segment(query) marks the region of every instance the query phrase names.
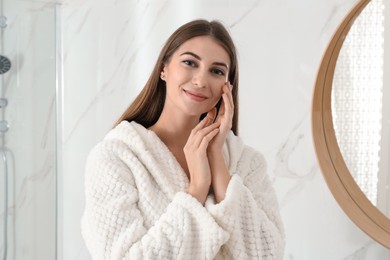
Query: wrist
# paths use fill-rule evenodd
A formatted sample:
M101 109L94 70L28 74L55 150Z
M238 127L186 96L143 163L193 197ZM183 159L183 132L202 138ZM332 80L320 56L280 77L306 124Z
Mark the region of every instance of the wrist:
M196 198L203 206L205 202L210 189L211 184L207 186L206 185L198 186L194 184L190 184L190 185L188 188L187 193Z
M221 167L226 167L225 159L223 155L222 150L218 151L208 153L208 157L211 171L212 171L213 175L221 169Z
M211 160L215 159L219 159L223 158L223 156L222 147L220 148L208 149L207 152L208 157L209 161L211 158Z
M212 189L213 187L215 200L218 203L225 199L227 188L231 179L231 178L230 174L226 171L227 172L221 172L220 174L213 176Z

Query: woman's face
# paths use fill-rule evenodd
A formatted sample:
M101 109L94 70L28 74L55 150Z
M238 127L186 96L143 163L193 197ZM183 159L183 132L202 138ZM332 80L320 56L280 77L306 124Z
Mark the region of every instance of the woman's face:
M162 78L166 83L167 92L165 106L172 109L179 110L190 116L199 116L204 113L210 111L218 102L221 97L223 86L227 80L230 66L230 59L228 54L223 47L218 44L215 40L208 36L200 36L192 38L184 43L176 50L167 64L165 64L162 73Z

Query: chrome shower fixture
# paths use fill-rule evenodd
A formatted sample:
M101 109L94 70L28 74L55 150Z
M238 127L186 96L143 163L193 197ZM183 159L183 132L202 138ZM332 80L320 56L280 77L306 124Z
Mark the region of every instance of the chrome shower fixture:
M8 72L11 68L11 63L10 59L5 56L1 55L0 56L0 75Z
M0 98L0 109L5 108L8 104L8 100L5 98Z
M3 120L1 120L0 123L0 133L4 133L8 131L9 127L9 125L7 121Z
M6 16L0 16L0 28L6 28L8 24L8 21Z

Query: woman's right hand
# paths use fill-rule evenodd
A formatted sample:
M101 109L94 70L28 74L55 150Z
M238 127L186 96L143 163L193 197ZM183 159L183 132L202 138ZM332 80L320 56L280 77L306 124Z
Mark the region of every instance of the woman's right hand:
M192 131L183 150L184 152L188 167L190 176L190 182L188 190L188 193L195 197L203 204L207 197L211 184L211 172L207 154L207 149L210 142L219 132L219 123L212 123L214 119L216 111L213 108L207 115Z

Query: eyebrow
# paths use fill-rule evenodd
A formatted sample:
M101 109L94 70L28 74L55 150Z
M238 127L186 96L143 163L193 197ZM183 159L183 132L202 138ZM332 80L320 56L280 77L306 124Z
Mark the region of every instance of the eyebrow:
M179 56L186 55L190 55L201 61L202 59L196 54L192 52L185 52L183 53ZM228 65L226 63L220 62L214 62L211 64L216 65L222 66L224 67L228 70L229 70Z

